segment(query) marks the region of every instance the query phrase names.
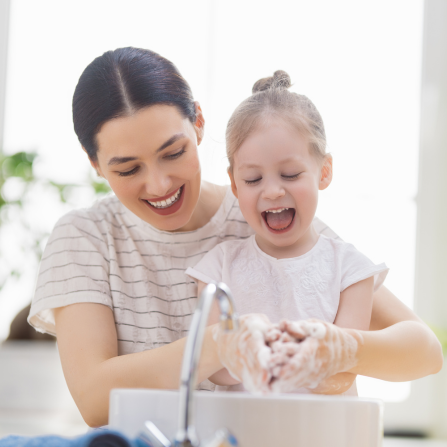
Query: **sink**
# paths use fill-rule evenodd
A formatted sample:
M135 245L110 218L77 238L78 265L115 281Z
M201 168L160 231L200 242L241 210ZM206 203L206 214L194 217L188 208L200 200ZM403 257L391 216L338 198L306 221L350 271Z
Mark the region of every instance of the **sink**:
M195 425L200 439L204 440L210 437L220 428L227 428L236 436L240 447L274 447L285 446L308 447L380 447L382 443L382 403L378 400L353 397L345 397L286 394L267 396L254 396L247 393L231 392L214 392L198 391L194 393L195 407ZM171 440L177 431L179 392L171 390L123 389L116 389L111 392L110 400L109 427L120 431L130 437L135 437L142 431L144 422L150 420Z

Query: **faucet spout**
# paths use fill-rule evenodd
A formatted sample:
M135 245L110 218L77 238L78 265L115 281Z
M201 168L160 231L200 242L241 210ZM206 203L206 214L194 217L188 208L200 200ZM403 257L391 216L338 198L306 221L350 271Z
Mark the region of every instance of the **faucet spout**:
M225 284L221 283L216 284L212 283L206 286L202 292L196 309L193 316L184 352L181 374L179 397L179 413L178 428L173 445L177 447L199 447L199 442L194 425L194 407L193 394L196 384L198 363L200 358L204 334L211 307L214 299L217 299L220 312L220 322L222 329L229 331L238 329L238 320L233 299L230 290Z

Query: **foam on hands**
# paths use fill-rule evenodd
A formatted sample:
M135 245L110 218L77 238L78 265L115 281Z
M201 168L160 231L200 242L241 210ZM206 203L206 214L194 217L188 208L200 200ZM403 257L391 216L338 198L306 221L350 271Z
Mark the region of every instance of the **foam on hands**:
M242 369L239 373L239 377L231 373L231 365L227 366L231 375L242 382L246 390L255 394L265 394L271 392L292 392L302 387L316 388L321 381L341 371L347 371L355 366L359 342L354 336L345 333L341 334L337 328L319 321L294 321L283 320L278 324L272 324L268 322L260 315L249 315L244 321L245 328L243 335L237 338L237 353ZM250 356L254 346L256 346L256 356ZM326 362L328 358L332 359L331 363ZM233 358L232 363L238 360Z

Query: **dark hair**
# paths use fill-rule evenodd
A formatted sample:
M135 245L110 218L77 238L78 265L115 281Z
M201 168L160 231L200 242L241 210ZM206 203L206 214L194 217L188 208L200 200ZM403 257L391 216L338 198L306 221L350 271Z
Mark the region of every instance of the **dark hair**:
M73 96L73 115L74 129L81 144L85 149L90 159L96 162L98 148L96 138L97 134L104 123L112 119L133 114L139 110L157 104L163 104L175 106L184 117L195 123L196 115L194 100L190 87L173 63L154 52L149 50L130 47L126 47L107 52L93 60L86 68L80 77Z

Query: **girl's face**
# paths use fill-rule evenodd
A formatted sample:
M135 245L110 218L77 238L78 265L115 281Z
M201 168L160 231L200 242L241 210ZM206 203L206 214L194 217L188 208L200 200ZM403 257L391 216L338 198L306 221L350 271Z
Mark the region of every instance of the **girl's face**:
M253 132L244 142L234 155L233 173L230 177L234 194L238 197L241 210L246 220L256 233L256 240L262 250L275 257L296 257L302 247L304 253L316 242L316 235L311 225L317 208L319 190L324 189L329 185L332 177L332 160L329 154L322 163L310 153L307 138L290 126L280 120L272 120L268 125Z
M198 118L195 125L181 115L176 107L165 105L156 105L140 110L133 115L110 120L104 124L97 135L98 150L97 161L91 163L102 177L107 179L112 189L120 201L131 211L143 220L157 228L165 231L188 230L188 224L192 217L200 195L201 173L197 150L202 138L204 121L199 105L197 106Z

